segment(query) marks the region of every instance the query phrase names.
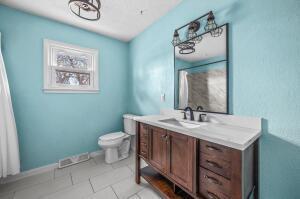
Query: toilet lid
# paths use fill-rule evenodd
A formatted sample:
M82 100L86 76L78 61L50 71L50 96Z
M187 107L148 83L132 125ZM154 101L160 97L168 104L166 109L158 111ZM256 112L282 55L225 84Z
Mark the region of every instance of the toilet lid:
M111 133L101 136L99 139L106 141L111 140L118 139L126 135L124 134L126 133L121 132L117 132L115 133Z

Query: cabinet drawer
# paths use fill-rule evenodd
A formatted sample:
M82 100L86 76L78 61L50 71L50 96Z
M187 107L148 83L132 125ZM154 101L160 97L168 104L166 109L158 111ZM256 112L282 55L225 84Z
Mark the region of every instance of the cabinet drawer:
M230 181L227 179L210 171L206 169L201 167L200 170L200 188L203 187L205 188L203 189L212 189L222 193L226 195L229 195L230 193Z
M140 129L139 130L140 134L140 138L143 138L148 137L148 125L141 123L140 124Z
M230 179L231 175L231 163L223 160L218 157L205 154L206 153L200 153L200 165L205 168L218 174Z
M221 192L220 192L216 189L212 187L208 187L202 186L200 188L200 194L206 198L209 199L230 199L230 197L229 197Z
M139 141L140 151L140 155L141 155L145 158L149 157L148 156L148 127L149 129L148 125L141 123L140 122L139 131L139 137L140 137Z
M200 152L214 156L217 156L219 158L230 162L231 160L231 155L232 149L228 147L213 143L206 141L201 140L200 143Z

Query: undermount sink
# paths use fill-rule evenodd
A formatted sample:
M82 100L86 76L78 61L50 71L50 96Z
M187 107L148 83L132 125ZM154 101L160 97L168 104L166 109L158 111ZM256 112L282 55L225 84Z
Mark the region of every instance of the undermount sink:
M174 125L179 127L190 128L188 129L196 128L200 127L207 124L207 123L192 122L188 122L187 120L187 122L175 119L176 118L172 118L168 119L160 120L158 121L161 122Z

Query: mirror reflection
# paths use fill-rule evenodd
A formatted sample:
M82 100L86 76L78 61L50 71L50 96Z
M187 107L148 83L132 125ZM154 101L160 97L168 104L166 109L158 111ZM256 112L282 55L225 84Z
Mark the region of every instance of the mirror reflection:
M209 32L203 35L199 35L201 38L201 42L195 43L193 44L194 52L186 54L182 53L182 46L177 45L174 49L175 62L175 109L183 109L188 106L195 110L220 113L228 113L228 80L227 71L228 67L227 54L227 25L222 25L222 34L218 37L213 37Z

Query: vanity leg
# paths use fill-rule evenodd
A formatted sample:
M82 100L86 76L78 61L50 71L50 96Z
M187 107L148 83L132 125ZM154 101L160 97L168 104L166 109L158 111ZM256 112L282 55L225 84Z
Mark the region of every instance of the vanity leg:
M259 199L259 140L257 140L254 145L254 187L255 185L254 194L254 199Z
M135 157L136 155L135 170L135 180L137 184L140 184L141 173L140 168L141 170L140 165L140 159L139 154L138 156L140 150L139 145L139 138L140 140L139 131L139 124L137 121L136 126L136 150Z
M138 155L136 153L136 158L135 173L135 180L137 184L140 184L140 175L141 177L140 168L140 159Z

